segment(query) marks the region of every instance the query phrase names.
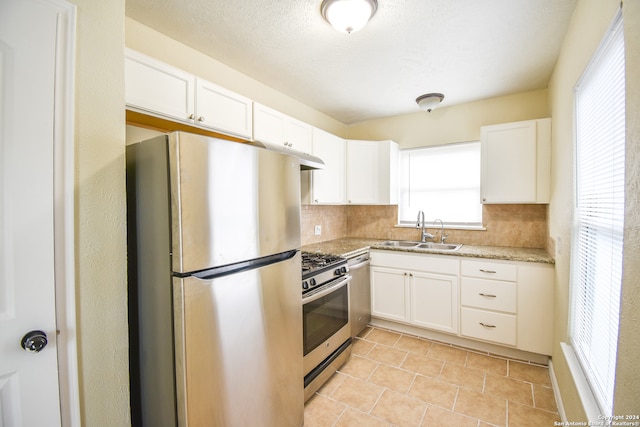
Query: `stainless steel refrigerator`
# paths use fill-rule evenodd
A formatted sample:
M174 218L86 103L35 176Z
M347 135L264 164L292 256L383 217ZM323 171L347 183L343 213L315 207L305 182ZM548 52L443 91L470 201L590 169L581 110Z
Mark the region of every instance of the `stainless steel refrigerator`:
M303 424L303 394L300 239L300 166L297 158L245 144L179 132L127 146L127 161L129 289L132 417L134 426L252 426L297 427Z

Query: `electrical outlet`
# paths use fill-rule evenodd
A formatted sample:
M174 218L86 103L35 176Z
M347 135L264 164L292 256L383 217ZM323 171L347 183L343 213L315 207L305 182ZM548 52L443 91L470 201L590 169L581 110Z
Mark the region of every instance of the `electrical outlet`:
M315 225L314 229L314 233L316 236L320 236L321 234L321 225Z

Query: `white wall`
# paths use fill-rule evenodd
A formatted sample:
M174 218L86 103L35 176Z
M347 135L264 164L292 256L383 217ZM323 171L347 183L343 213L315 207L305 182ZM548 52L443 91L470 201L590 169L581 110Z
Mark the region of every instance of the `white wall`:
M85 0L72 0L77 6L75 137L75 170L76 300L81 416L83 426L130 426L126 260L125 151L124 82L124 0L101 1Z
M573 91L574 87L604 35L620 5L620 0L579 0L549 87L549 95L553 120L552 133L552 197L549 209L550 236L555 242L556 275L554 344L553 361L568 421L585 421L585 413L559 343L567 340L569 308L569 270L570 266L572 213L574 196L573 187L574 168L573 163ZM640 301L639 271L640 239L639 226L640 218L638 180L640 165L638 160L640 147L639 141L640 87L637 77L640 73L640 59L638 53L640 46L640 2L632 0L624 2L623 14L627 55L627 202L625 224L625 268L622 292L622 312L618 352L619 359L616 378L615 413L619 415L640 413L640 382L636 381L640 374L640 321L637 308Z
M640 14L640 2L636 0L625 1L623 15L625 21L626 69L627 82L626 123L626 172L624 254L621 312L614 406L614 414L640 414L640 339L640 166L640 77Z
M401 148L409 148L430 145L439 145L449 143L468 141L480 139L480 126L524 120L543 118L549 116L547 90L539 90L492 98L470 103L438 108L429 113L419 110L417 104L415 113L368 121L348 126L348 138L378 140L391 139L397 142Z

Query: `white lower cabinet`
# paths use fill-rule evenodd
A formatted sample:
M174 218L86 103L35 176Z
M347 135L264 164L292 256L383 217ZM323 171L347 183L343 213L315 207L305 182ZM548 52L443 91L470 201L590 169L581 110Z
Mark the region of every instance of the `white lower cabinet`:
M378 250L371 250L372 317L409 324L418 327L452 334L465 338L505 346L524 351L546 355L550 355L552 350L554 266L549 264L493 260Z
M554 269L553 265L534 263L521 263L481 259L471 260L461 259L461 335L486 341L513 346L520 350L549 355L551 354L553 327L553 295Z
M372 316L408 323L410 321L409 308L410 299L409 296L409 290L408 275L406 271L381 267L371 267L371 292L372 304L371 306Z
M403 254L381 251L372 251L371 256L372 317L396 321L449 333L458 334L458 260L454 258L408 254Z
M414 271L410 273L411 317L410 323L414 325L450 333L458 333L458 280L456 276L427 273Z
M510 263L505 263L483 260L461 260L461 336L513 346L517 346L517 281L517 265Z
M536 353L551 355L552 350L554 287L554 266L546 264L523 263L518 266L518 298L517 303L518 321L517 332L519 349Z

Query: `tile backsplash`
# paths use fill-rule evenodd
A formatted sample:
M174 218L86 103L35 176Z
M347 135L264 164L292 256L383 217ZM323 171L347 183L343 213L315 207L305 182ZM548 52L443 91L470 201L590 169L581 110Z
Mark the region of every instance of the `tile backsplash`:
M304 205L302 204L301 215L301 237L303 245L341 238L348 237L347 222L347 206ZM313 233L316 225L321 225L321 233L318 237Z
M403 240L419 240L419 231L414 228L396 227L398 210L397 206L334 206L302 205L302 245L309 244L345 237L354 237ZM472 245L505 246L509 247L546 248L548 243L547 205L483 205L483 222L486 230L462 230L448 229L444 232L449 236L448 241ZM314 235L314 228L317 224L321 226L321 236ZM434 230L428 230L435 235Z

